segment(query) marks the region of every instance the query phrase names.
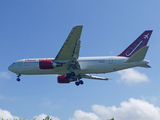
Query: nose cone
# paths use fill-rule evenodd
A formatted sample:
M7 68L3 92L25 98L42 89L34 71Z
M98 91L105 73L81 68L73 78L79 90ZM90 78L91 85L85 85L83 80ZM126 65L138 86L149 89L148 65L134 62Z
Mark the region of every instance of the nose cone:
M11 64L8 68L9 71L13 72L13 66Z
M8 70L14 73L19 73L18 69L17 71L17 67L16 63L11 64L8 68Z

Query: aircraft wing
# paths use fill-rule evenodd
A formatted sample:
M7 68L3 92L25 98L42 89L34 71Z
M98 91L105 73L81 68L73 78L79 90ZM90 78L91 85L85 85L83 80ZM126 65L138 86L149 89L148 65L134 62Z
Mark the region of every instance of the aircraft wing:
M63 45L56 57L54 61L57 62L63 63L72 62L77 63L77 60L79 56L80 44L81 43L80 38L83 26L81 25L79 26L77 26L73 27L71 31Z
M91 79L104 80L109 80L111 78L106 78L95 76L90 75L86 74L81 77L83 78Z

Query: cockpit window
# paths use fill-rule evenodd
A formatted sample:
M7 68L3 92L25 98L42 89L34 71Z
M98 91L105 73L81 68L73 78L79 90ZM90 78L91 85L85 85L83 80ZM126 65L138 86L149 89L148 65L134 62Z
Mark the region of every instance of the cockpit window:
M14 63L12 65L16 63L14 61Z

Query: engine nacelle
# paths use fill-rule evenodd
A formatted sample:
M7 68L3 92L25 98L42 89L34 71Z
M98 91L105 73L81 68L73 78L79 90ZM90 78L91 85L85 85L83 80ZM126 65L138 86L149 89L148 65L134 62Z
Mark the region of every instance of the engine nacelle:
M42 69L54 69L52 68L56 67L62 66L62 64L53 62L53 60L40 60L39 63L39 68Z
M59 75L57 78L57 82L60 83L70 83L69 78L65 75Z
M76 81L78 79L76 78L69 78L65 75L59 75L57 78L57 82L60 83L69 83L73 81Z

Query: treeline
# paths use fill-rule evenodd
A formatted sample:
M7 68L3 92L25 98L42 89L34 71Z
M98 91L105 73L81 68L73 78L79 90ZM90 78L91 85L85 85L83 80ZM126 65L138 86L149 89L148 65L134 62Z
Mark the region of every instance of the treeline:
M43 120L52 120L49 116L48 114ZM2 117L2 120L13 120L11 119L3 119ZM20 120L27 120L29 119L24 119L20 118ZM114 118L110 119L106 119L109 120L114 120ZM36 120L36 118L32 119L35 120ZM19 120L17 119L12 119L15 120Z

